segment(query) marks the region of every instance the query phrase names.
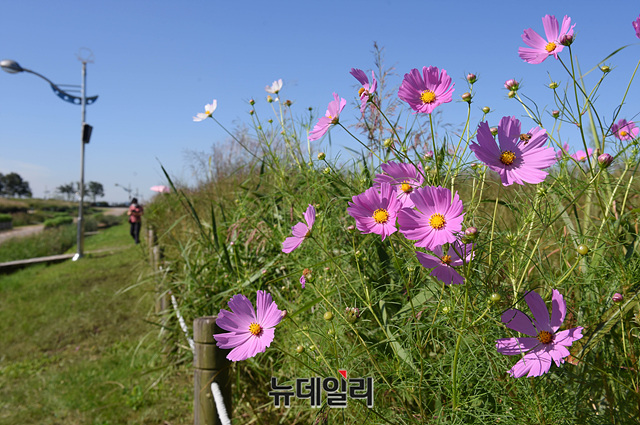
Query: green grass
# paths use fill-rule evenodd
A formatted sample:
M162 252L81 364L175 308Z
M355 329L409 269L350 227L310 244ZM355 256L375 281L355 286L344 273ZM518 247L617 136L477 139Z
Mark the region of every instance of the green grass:
M136 285L139 277L147 272L145 261L147 257L141 248L132 244L125 224L105 230L98 236L87 239L86 250L125 247L110 253L90 255L77 262L69 262L48 266L34 266L0 278L0 424L135 424L192 423L192 386L189 368L176 371L164 366L161 341L157 338L158 330L148 317L154 302L151 283Z

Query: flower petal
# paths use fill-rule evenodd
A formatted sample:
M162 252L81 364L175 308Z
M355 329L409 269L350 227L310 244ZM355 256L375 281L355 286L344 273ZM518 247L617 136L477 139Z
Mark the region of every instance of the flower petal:
M524 313L519 310L515 309L509 309L503 313L501 317L501 321L509 328L521 333L531 336L535 337L538 333L535 328L530 318Z
M499 353L506 355L514 355L523 354L539 345L541 343L535 338L530 338L527 337L523 338L509 338L496 340L496 348Z
M549 317L549 313L546 305L543 299L536 291L531 291L525 295L525 299L533 315L533 322L535 326L538 331L545 331L552 332Z
M566 303L564 300L562 295L555 288L552 292L552 312L550 325L554 333L559 329L563 322L565 318L566 312Z

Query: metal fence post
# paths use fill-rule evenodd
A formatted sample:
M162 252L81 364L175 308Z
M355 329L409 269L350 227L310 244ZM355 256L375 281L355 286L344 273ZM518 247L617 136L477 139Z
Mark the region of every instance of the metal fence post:
M212 381L217 383L223 396L227 413L231 415L231 383L229 379L229 372L230 362L225 358L229 350L222 350L217 347L213 337L213 333L222 333L223 331L215 326L216 316L195 318L193 326L194 348L194 425L221 425L211 388Z

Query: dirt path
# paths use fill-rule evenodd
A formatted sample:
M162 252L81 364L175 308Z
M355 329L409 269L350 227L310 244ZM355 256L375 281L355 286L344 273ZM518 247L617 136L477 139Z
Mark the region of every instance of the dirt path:
M0 245L6 241L15 237L23 237L31 235L39 232L44 229L44 224L37 224L35 225L31 225L18 227L10 230L0 232ZM114 208L106 208L102 209L103 214L108 215L122 215L129 209L124 207L116 207ZM74 223L76 220L74 217Z

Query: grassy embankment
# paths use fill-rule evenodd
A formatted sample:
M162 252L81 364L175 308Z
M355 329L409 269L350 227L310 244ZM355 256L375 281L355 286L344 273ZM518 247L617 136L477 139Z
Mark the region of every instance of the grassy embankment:
M153 283L136 284L146 272L146 255L142 249L132 244L125 224L108 229L86 240L86 251L113 248L111 252L87 257L78 262L69 262L48 266L35 266L7 275L0 275L0 404L0 424L186 424L192 422L192 384L188 367L176 371L164 367L157 327L149 323L153 304Z

